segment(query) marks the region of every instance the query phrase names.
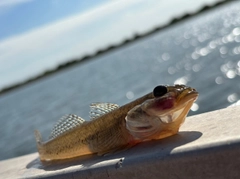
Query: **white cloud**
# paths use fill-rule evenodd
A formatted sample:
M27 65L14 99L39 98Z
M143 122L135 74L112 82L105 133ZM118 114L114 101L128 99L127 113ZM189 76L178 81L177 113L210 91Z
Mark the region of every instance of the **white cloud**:
M93 53L97 49L105 47L110 44L115 44L120 42L126 38L131 36L135 33L141 33L147 31L156 26L168 22L172 17L176 17L180 14L183 14L187 10L199 7L198 1L191 2L190 0L179 0L177 6L172 6L172 4L177 2L174 0L162 1L148 0L150 1L138 0L134 0L130 1L126 0L114 1L105 5L78 15L50 24L41 27L19 35L0 41L0 90L3 86L7 86L26 79L32 76L37 75L48 69L54 68L60 63L64 62L73 58ZM202 0L202 2L209 2L214 0Z
M3 7L9 6L13 6L24 3L32 1L33 0L0 0L0 8Z

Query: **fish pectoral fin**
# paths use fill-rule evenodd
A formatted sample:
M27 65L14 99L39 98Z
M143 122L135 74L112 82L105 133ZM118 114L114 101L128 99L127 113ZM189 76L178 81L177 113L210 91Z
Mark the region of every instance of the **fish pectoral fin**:
M90 106L90 110L89 114L91 119L94 119L99 117L110 112L111 111L115 110L115 109L119 108L119 105L111 103L92 103Z
M49 139L53 139L60 135L81 125L86 122L84 119L76 115L71 114L67 114L69 115L66 115L60 118L60 119L55 125L53 128L49 137Z

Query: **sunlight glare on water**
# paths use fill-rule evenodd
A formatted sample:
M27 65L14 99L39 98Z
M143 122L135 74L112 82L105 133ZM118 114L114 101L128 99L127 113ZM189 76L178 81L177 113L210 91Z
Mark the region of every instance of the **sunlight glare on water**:
M188 81L188 78L186 76L182 76L184 77L179 78L173 82L175 83L173 84L182 84L186 85Z
M134 93L132 91L128 91L126 94L127 99L133 99L134 97Z
M215 80L216 84L222 84L223 82L223 78L220 76L218 76L218 78L217 76Z
M192 111L197 111L199 109L199 105L197 103L193 103L193 104L191 108Z
M230 94L227 99L229 103L232 103L237 101L238 99L238 94L234 93L232 94Z
M170 59L170 55L167 53L163 53L162 55L162 59L165 61L169 60Z

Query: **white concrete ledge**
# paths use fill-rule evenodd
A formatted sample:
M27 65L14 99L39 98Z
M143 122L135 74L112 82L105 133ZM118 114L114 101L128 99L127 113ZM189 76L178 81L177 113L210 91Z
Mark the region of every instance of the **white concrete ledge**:
M237 106L189 117L187 118L180 131L179 134L162 140L146 142L126 151L104 157L99 157L95 155L91 156L87 156L70 161L46 165L42 165L38 158L38 154L36 153L20 157L2 161L0 163L0 178L60 178L112 178L116 179L121 178L149 178L193 178L197 179L208 178L240 178L240 106Z

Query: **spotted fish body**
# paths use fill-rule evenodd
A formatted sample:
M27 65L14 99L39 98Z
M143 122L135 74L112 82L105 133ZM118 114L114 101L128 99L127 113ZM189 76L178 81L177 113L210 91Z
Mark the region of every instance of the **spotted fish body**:
M91 121L85 121L81 118L75 115L68 115L62 118L55 126L50 136L50 140L43 143L39 132L35 131L36 140L40 158L42 161L57 160L71 158L96 153L100 155L111 153L131 147L143 141L163 138L177 133L180 126L184 120L191 106L199 94L194 89L183 85L176 85L174 86L160 86L162 89L158 88L154 91L132 102L120 107L114 104L104 103L96 103L91 105L91 110L90 115L92 119Z

